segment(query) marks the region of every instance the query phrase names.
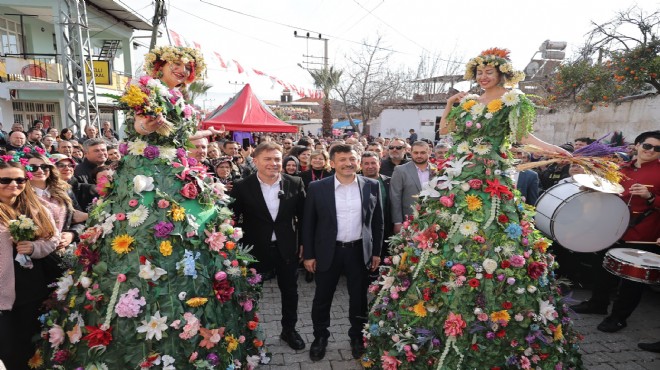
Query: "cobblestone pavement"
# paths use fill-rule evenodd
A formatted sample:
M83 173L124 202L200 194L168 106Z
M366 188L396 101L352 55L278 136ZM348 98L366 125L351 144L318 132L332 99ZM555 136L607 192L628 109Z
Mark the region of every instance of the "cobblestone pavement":
M309 358L309 347L313 339L311 317L311 307L314 294L314 283L304 282L304 273L299 280L299 319L297 328L306 343L306 349L299 351L291 350L287 344L279 339L281 312L279 291L275 280L269 280L264 284L263 297L260 305L263 328L266 334L266 343L273 356L270 364L259 368L266 370L341 370L362 369L358 362L351 357L350 342L347 333L349 328L348 313L348 295L344 277L340 282L334 298L331 314L330 336L326 355L322 361L312 362ZM647 289L641 304L628 321L628 326L619 332L610 334L599 332L596 328L605 315L580 315L576 321L576 326L585 337L582 344L583 360L586 368L590 370L660 370L660 355L639 350L636 344L641 341L654 342L660 340L660 293ZM589 292L585 290L576 290L572 296L576 301L588 298Z

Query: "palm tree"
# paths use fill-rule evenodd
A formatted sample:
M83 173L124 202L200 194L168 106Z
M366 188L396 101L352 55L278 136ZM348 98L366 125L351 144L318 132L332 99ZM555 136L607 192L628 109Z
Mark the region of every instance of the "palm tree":
M189 84L186 89L189 96L189 102L194 105L195 100L200 97L206 94L213 86L212 85L200 80L201 81L195 81Z
M323 136L332 136L332 115L329 94L339 84L343 70L335 70L334 67L330 67L329 69L325 68L321 70L308 70L314 80L315 86L323 91L324 95L322 123L322 128Z

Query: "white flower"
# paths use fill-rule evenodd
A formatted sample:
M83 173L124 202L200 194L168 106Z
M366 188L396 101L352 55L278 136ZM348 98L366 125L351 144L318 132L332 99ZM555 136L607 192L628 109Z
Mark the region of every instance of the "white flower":
M160 151L160 158L168 160L172 160L177 157L176 156L176 148L172 147L159 147Z
M399 265L400 261L401 261L401 257L398 255L396 255L392 257L392 261L393 265Z
M134 140L128 143L128 149L130 154L135 155L143 155L144 151L148 144L146 142L139 139Z
M130 227L137 227L141 225L146 220L149 215L148 209L143 205L139 205L135 210L130 212L126 214L127 220Z
M165 355L161 357L163 364L163 369L161 370L174 370L176 369L174 365L175 360L172 356L166 355Z
M530 286L527 286L527 291L530 293L534 293L538 290L537 289L535 286L531 285L528 285Z
M491 119L493 116L493 114L489 112L487 113L486 113L484 117L487 119Z
M456 148L456 152L460 154L465 154L470 152L470 147L468 142L466 141L462 141L462 142L458 144Z
M506 256L507 257L511 256L514 252L515 251L515 247L512 245L509 244L502 246L502 254Z
M73 279L71 275L67 274L66 276L60 278L57 282L57 288L55 292L56 292L57 298L59 301L63 301L68 293L70 289L73 285Z
M422 189L420 193L419 194L420 197L439 198L440 196L440 192L438 192L435 188L439 180L439 177L435 177L426 182L422 185Z
M470 186L469 183L465 182L462 182L460 186L462 191L466 192L470 190Z
M447 176L454 177L458 177L462 172L462 168L473 162L465 162L467 158L467 156L463 156L463 157L457 160L451 161L447 161L446 164L445 172Z
M446 175L437 178L438 181L443 180L437 184L436 187L437 189L442 190L447 189L451 190L455 184L456 185L457 185L461 183L461 181L452 180L451 178Z
M233 276L237 276L241 275L241 271L239 266L233 267L233 266L226 269L227 273L227 274Z
M459 244L455 246L454 249L455 252L458 253L462 251L463 247L463 246Z
M480 155L485 155L491 152L491 144L487 143L482 143L473 147L474 152Z
M476 279L481 279L483 278L483 274L481 273L476 273L475 276Z
M93 280L86 276L81 276L81 279L80 277L79 282L83 288L87 289L90 285L91 286L92 281Z
M477 117L477 116L481 115L486 107L487 106L481 103L477 103L470 109L470 113L471 113L473 117Z
M521 295L519 294L523 294L525 292L525 288L521 287L517 287L519 288L516 288L515 293Z
M150 191L154 190L153 177L141 175L136 175L133 180L133 189L135 193L140 193L144 191Z
M460 102L461 104L467 101L471 100L475 100L479 98L479 95L475 94L468 94L462 98Z
M488 258L487 258L483 261L482 265L487 274L491 274L495 271L498 265L496 261L492 259Z
M447 220L451 217L451 213L446 209L442 209L444 210L441 210L439 217L442 220Z
M393 284L395 282L395 278L392 276L386 276L380 284L382 284L382 288L386 290L390 288Z
M520 102L518 90L512 90L502 95L501 99L505 106L512 106L516 105Z
M138 276L146 280L157 281L162 275L166 275L168 273L163 269L152 265L150 261L146 260L144 264L140 265L139 272Z
M472 221L466 221L462 222L459 228L459 232L463 235L465 236L469 236L475 234L478 230L478 225L476 222Z
M539 312L540 318L544 324L547 324L547 321L554 321L558 316L557 312L554 305L550 304L550 302L546 300L538 300L540 305Z
M185 300L185 299L187 295L187 293L182 291L178 295L178 299L181 300Z
M114 225L114 221L116 221L116 215L111 215L110 217L106 218L102 224L101 225L103 232L102 236L104 237L111 233L113 231Z
M149 340L156 338L156 340L161 340L163 331L168 329L166 322L167 320L167 316L161 317L160 315L160 311L157 311L150 319L148 323L145 319L141 321L143 325L137 327L137 333L146 333L146 339Z

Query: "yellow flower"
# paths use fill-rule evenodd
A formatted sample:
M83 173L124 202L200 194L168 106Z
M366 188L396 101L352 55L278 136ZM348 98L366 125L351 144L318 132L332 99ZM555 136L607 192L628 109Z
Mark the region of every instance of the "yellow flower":
M476 103L476 101L474 100L468 100L467 102L463 103L462 108L466 111L470 111L470 110Z
M363 359L361 359L361 365L365 368L371 368L373 366L374 362L372 361L373 360L367 359L363 357Z
M503 105L503 103L501 99L495 99L488 103L487 108L488 112L493 113L497 112L502 109Z
M171 242L166 240L167 241L162 241L159 248L160 252L163 256L170 256L172 253L172 246Z
M75 306L75 304L76 296L72 296L69 303L69 308L74 308Z
M240 268L241 272L241 275L244 277L248 276L247 275L247 268L245 266L241 266Z
M534 243L534 247L540 251L541 253L545 253L549 245L548 241L544 239L540 239Z
M114 238L112 242L112 248L116 253L121 254L126 254L132 250L131 245L135 240L135 239L127 234L123 234L125 235L120 235Z
M185 209L182 207L177 205L173 205L168 213L168 214L173 221L183 221L185 218Z
M467 207L468 205L468 210L473 211L481 209L483 204L479 196L473 195L467 195L466 197Z
M556 328L553 334L553 338L555 341L559 341L563 339L563 333L562 326L560 323Z
M130 85L123 96L120 99L120 101L126 103L128 106L133 108L138 107L144 104L146 99L148 99L147 95L142 92L139 87L134 85Z
M238 340L232 335L230 335L225 337L225 341L227 342L227 352L230 353L237 349L238 345Z
M28 361L28 366L32 369L34 369L42 367L44 362L41 354L41 350L37 349L33 356Z
M507 310L500 310L502 311L498 311L491 313L490 317L492 322L499 323L508 323L510 319L510 316Z
M421 317L426 317L427 315L427 311L425 307L424 308L424 303L423 301L419 301L414 307L413 305L413 310L416 316Z
M198 307L203 305L207 303L208 299L207 298L199 297L195 297L186 301L186 304L191 307Z

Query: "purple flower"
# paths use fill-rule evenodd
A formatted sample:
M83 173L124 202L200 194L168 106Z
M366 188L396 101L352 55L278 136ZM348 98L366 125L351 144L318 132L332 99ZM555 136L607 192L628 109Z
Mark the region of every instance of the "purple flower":
M129 153L128 150L128 144L126 143L120 143L118 147L119 152L123 155L127 155Z
M491 340L495 338L495 333L491 331L490 331L486 334L486 338Z
M152 160L158 158L160 154L159 148L156 146L148 145L144 150L143 154L147 159Z
M158 238L164 238L168 237L173 230L174 226L171 222L161 221L153 227L155 231L154 236Z
M178 158L185 158L187 155L187 153L185 149L183 148L177 148L177 150L176 154Z
M209 353L206 357L206 359L209 363L212 366L216 366L219 364L220 360L219 356L215 353Z

